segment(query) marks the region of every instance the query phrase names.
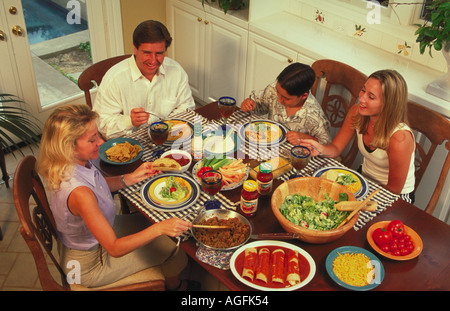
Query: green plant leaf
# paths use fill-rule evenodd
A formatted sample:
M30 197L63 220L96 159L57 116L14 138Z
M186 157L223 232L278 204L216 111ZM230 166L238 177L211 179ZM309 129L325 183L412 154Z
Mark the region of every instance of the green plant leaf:
M21 107L27 105L24 101L14 95L4 93L0 93L0 147L6 151L12 153L15 158L14 150L19 150L20 153L23 153L16 143L14 138L16 138L23 142L31 148L32 145L38 146L40 140L39 136L40 132L39 120L31 113L27 110Z
M442 48L442 41L438 39L434 42L433 46L436 51L440 51Z

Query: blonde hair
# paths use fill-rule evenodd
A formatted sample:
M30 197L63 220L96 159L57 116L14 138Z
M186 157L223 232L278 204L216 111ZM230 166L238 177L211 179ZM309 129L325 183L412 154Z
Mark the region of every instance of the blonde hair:
M75 149L77 139L84 135L88 128L87 125L98 118L98 114L90 109L87 105L67 105L59 107L50 115L45 124L41 140L39 153L36 168L39 174L44 178L47 183L47 187L51 190L58 190L62 181L69 179L72 175L76 154Z
M374 78L380 82L382 89L382 97L383 105L377 121L374 127L374 135L371 146L387 150L389 144L389 140L394 130L400 123L404 123L408 124L407 112L408 94L407 84L403 77L395 70L382 70L372 73L368 78ZM369 125L369 117L357 114L354 121L355 128L362 134L366 133Z

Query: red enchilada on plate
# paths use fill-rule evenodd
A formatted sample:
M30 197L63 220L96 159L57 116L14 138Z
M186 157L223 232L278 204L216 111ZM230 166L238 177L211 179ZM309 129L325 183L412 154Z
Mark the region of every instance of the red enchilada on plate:
M258 241L244 245L237 250L231 258L230 267L233 274L239 281L253 288L261 290L295 290L304 286L312 280L316 270L314 261L310 255L305 251L297 246L284 242L278 241Z

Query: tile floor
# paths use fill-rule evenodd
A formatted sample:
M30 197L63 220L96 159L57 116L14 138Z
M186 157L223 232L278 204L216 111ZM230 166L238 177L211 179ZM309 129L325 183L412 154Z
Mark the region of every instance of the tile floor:
M12 189L14 181L10 180L10 186L8 189L5 184L0 184L0 225L3 235L3 239L0 243L0 291L38 291L42 290L35 266L34 260L25 242L19 232L20 224L14 204ZM190 263L183 273L183 277L193 279L202 283L202 290L229 290L209 274L199 265L190 258ZM14 174L17 165L22 157L21 153L17 153L17 160L10 154L6 155L7 170L10 175ZM27 148L23 149L24 154L29 154L32 152ZM56 268L55 269L55 275L57 275ZM37 155L36 150L33 154Z

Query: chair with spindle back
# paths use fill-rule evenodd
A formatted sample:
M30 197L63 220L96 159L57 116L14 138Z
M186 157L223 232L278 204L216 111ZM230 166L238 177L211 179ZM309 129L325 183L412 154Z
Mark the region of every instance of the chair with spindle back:
M326 59L315 61L311 66L315 72L316 76L315 82L311 90L312 94L318 99L321 106L331 125L331 136L334 137L341 127L350 107L356 103L359 93L368 77L356 69L346 64L337 61ZM351 167L358 153L357 141L355 135L351 144L344 151L340 162L348 167Z
M447 151L447 155L443 163L442 169L439 176L434 190L425 210L427 213L432 214L435 208L443 189L450 167L450 121L440 114L430 109L409 100L408 105L408 121L415 134L416 142L415 167L416 167L415 176L415 189L416 191L438 146L444 145Z

